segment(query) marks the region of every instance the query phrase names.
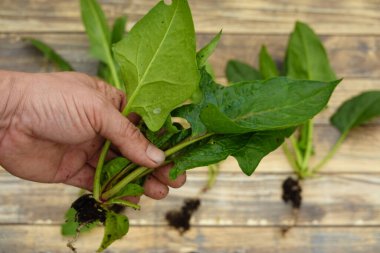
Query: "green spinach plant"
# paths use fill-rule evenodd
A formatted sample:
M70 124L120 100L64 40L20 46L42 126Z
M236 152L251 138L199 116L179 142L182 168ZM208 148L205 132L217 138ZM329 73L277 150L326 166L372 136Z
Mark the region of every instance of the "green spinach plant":
M231 156L236 158L242 171L247 175L251 175L263 157L281 145L294 131L295 127L311 119L325 107L333 91L340 81L333 80L325 81L296 80L285 77L276 77L271 79L242 81L238 78L228 87L217 84L207 70L207 59L215 49L220 38L220 33L208 44L197 53L195 31L190 9L187 0L173 0L170 6L161 1L152 9L131 29L126 37L123 36L125 18L117 20L111 33L99 4L94 0L81 0L81 13L89 40L92 55L100 60L99 73L108 82L127 93L129 102L121 113L125 116L132 112L137 113L143 118L139 126L142 133L154 144L165 151L167 163L174 163L169 176L173 179L188 169L215 164ZM66 216L66 229L81 232L99 224L104 225L104 236L98 251L102 251L126 234L129 228L128 217L112 212L111 205L118 204L140 210L140 205L125 201L124 196L142 196L144 179L152 170L133 163L123 157L118 157L110 161L104 161L111 143L106 141L102 150L96 170L92 195L83 195L73 203ZM186 119L189 124L173 123L173 117ZM45 54L57 63L56 53Z
M276 64L265 46L262 46L259 55L259 68L258 70L245 63L234 60L229 61L226 70L226 75L229 82L265 79L276 77L282 75L297 80L316 80L328 82L336 79L336 75L331 66L325 49L320 39L310 27L306 24L301 22L297 22L293 31L290 35L284 61L284 69L279 70ZM380 116L380 91L367 91L345 102L340 106L335 114L330 119L331 123L340 131L341 135L331 149L320 162L313 166L311 164L310 159L314 153L313 137L314 125L313 118L307 121L297 127L297 131L282 145L283 150L296 175L301 180L315 176L334 155L346 138L352 128L363 124L377 116ZM301 187L298 181L288 177L283 184L283 198L286 202L291 201L294 209L299 209L301 205Z

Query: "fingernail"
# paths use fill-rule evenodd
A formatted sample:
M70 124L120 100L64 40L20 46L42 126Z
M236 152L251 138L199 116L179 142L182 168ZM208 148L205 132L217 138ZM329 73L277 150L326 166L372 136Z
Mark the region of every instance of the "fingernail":
M164 152L153 145L151 144L149 144L147 149L146 152L147 156L156 163L160 165L161 164L165 161L165 156Z

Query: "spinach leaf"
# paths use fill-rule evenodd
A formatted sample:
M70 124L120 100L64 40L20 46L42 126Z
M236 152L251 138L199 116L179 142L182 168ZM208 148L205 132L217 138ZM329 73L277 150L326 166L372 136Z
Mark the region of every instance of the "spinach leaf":
M315 80L328 82L331 81L336 80L336 76L330 65L326 51L323 45L318 37L310 27L306 23L297 22L294 30L290 36L286 53L285 66L287 76L293 78L298 79Z
M284 130L268 131L258 132L252 135L246 145L235 153L231 154L233 156L237 159L240 167L245 174L249 176L253 173L259 164L262 159L271 152L275 150L284 142L285 138L290 136L294 132L295 128L289 128Z
M380 91L368 91L350 99L342 104L331 118L331 122L342 134L350 130L355 127L367 122L372 119L376 117L380 116Z
M161 127L172 110L190 97L196 89L199 79L199 75L196 58L195 41L195 32L190 9L186 0L173 0L171 5L166 5L162 0L132 28L127 37L115 45L114 50L116 58L120 66L129 97L126 113L135 112L141 115L150 130L157 131Z
M104 250L115 241L123 237L128 232L129 228L129 222L127 217L123 215L117 214L111 211L107 211L106 217L104 234L102 242L97 252L100 252Z
M89 39L90 45L90 51L93 56L98 59L107 64L109 64L112 59L110 47L111 45L111 34L104 14L99 4L96 0L81 0L80 3L81 9L81 13L82 21Z
M200 118L209 131L217 133L241 133L257 131L271 130L285 128L300 124L311 118L321 111L327 103L334 89L340 81L336 81L328 83L314 81L292 80L282 77L261 81L255 81L239 83L219 90L216 95L217 103L207 105L201 112Z
M247 64L236 60L230 60L227 64L226 71L226 75L228 82L233 83L244 81L259 80L263 79L259 71Z
M52 48L43 42L39 40L31 38L26 38L24 39L30 43L43 54L45 58L55 64L55 65L59 70L64 71L72 71L74 70L72 66L61 56Z
M61 225L61 234L64 236L75 236L79 231L80 233L89 231L99 225L100 223L99 221L91 222L92 223L83 224L79 225L79 224L76 220L77 211L73 208L69 208L66 213L65 216L65 221L66 222Z
M210 42L197 53L197 58L198 68L200 69L205 66L206 66L207 62L207 60L215 50L219 42L221 37L222 31L220 31Z
M170 172L170 176L173 180L180 174L186 170L202 166L205 166L219 162L227 158L231 154L236 152L246 144L250 138L252 134L251 133L243 135L223 135L210 137L209 139L200 142L190 146L172 158L171 158L174 163L174 165Z
M181 117L185 119L189 122L191 126L192 136L198 136L204 134L207 130L200 118L200 114L202 109L210 103L216 103L216 99L215 95L219 89L223 89L221 85L216 84L210 74L204 68L200 70L201 76L199 85L200 93L201 98L199 103L192 104L188 104L178 108L172 112L172 116L177 117Z
M167 141L180 131L177 127L173 125L171 118L172 117L168 117L163 126L161 127L159 131L153 132L148 129L147 130L145 125L141 130L151 143L160 148L162 148Z
M103 186L109 182L113 177L114 176L126 167L130 162L129 160L123 157L117 157L111 160L106 163L103 170L102 169L102 174L100 180L101 185Z
M262 46L262 47L259 54L259 68L260 72L262 75L263 79L268 79L270 78L279 76L279 72L275 63L271 56L269 54L266 47L264 46ZM247 81L249 80L244 80Z
M118 77L116 68L114 60L112 55L111 48L111 33L109 28L104 14L97 0L80 0L82 22L83 22L86 32L88 36L90 47L90 53L97 59L104 63L108 66L109 70L101 70L97 72L109 83L120 89L123 89ZM112 79L109 77L110 75Z
M134 183L129 183L120 191L112 198L121 198L129 196L140 196L144 193L144 189L141 185Z
M113 27L111 34L111 40L112 44L114 44L120 41L124 38L125 30L126 30L127 18L126 16L120 16L122 17L118 17L114 22Z
M262 158L280 146L283 142L285 137L289 136L294 132L294 128L281 130L261 132L255 132L243 134L220 135L216 135L198 143L192 145L170 158L174 162L174 166L170 172L170 177L174 179L175 178L186 170L202 166L205 166L219 162L226 159L230 155L234 156L237 160L242 171L247 175L251 175L258 165Z
M126 16L122 16L118 18L114 21L114 23L113 28L111 34L111 40L112 44L119 42L124 36L126 27L127 18ZM111 71L108 65L103 62L99 62L98 70L96 75L108 83L113 85L114 86L116 85L113 79Z

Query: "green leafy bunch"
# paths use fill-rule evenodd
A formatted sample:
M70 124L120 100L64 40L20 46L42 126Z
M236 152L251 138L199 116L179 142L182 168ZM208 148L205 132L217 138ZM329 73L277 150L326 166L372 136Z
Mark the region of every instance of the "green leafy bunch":
M311 119L325 107L332 93L339 82L334 80L324 81L296 80L285 77L277 77L261 80L236 81L226 87L215 82L213 78L207 71L207 59L214 52L222 33L217 34L213 40L197 52L194 26L190 9L187 0L173 0L170 6L161 1L152 9L124 36L125 18L117 19L111 33L101 8L95 0L81 0L81 13L89 40L91 53L100 61L99 72L100 76L114 86L125 91L128 97L128 103L121 113L126 116L133 112L139 114L143 120L138 126L143 134L155 145L165 151L167 163L174 163L169 176L173 179L188 169L215 164L231 156L236 158L243 173L251 175L263 157L281 145L294 131L295 127ZM111 143L106 141L102 150L97 167L94 182L93 195L85 195L76 200L67 214L66 231L82 232L95 224L105 225L104 237L98 250L103 251L114 241L123 237L128 231L129 224L126 216L113 212L110 206L117 204L139 209L138 205L124 200L128 196L141 196L144 192L143 186L145 178L153 170L138 165L121 156L106 162L105 158ZM50 54L45 54L57 63L59 57L49 49Z
M336 80L336 75L331 66L325 49L320 39L315 33L307 24L300 22L296 22L295 27L289 38L288 44L284 61L284 69L280 70L273 59L268 52L266 47L262 46L259 55L259 69L256 69L246 63L234 60L228 62L226 70L226 75L229 82L235 82L253 80L259 80L277 77L281 75L296 80L316 80L324 82L328 82ZM289 141L282 145L285 154L295 173L302 179L314 176L334 155L346 138L351 129L367 122L375 117L380 116L380 91L367 91L347 101L340 106L337 111L330 119L332 125L336 127L341 134L339 138L331 149L321 161L315 167L310 166L310 159L314 153L313 141L314 123L312 118L304 122L297 127L297 131L289 137Z

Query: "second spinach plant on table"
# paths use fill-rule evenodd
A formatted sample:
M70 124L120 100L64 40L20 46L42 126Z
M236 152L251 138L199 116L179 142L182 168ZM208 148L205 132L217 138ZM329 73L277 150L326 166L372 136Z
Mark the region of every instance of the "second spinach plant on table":
M377 116L380 116L380 91L367 91L359 95L344 102L330 119L332 125L336 127L340 132L340 136L325 157L315 165L309 161L314 154L314 120L311 119L298 126L296 131L288 139L282 146L284 152L297 178L288 177L283 184L283 201L290 202L296 213L301 206L302 202L302 198L301 194L302 190L299 180L303 180L315 176L326 164L334 155L347 137L351 129L367 122ZM249 65L239 61L233 60L228 63L226 71L227 78L230 82L267 79L283 75L295 80L316 80L328 82L336 79L336 75L330 64L326 51L321 41L311 28L306 24L301 22L297 22L289 38L284 61L284 69L280 70L275 62L268 52L267 48L263 46L260 51L259 58L259 69L256 69Z

